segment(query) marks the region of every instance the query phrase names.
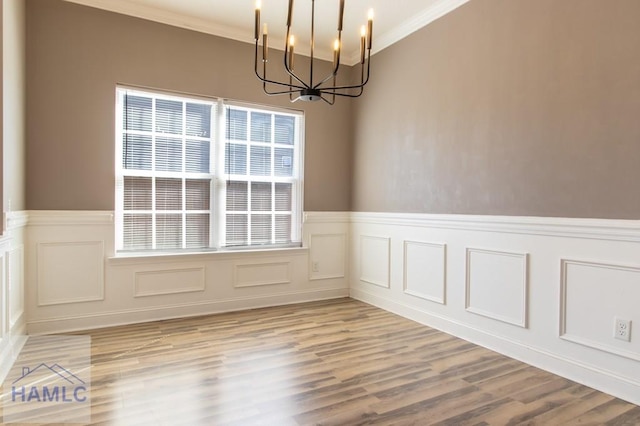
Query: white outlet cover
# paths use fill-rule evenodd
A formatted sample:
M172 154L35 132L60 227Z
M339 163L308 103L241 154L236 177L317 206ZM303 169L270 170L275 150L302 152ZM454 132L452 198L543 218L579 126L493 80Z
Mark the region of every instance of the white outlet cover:
M631 322L632 321L616 317L614 321L614 338L618 339L623 341L630 342L631 334Z

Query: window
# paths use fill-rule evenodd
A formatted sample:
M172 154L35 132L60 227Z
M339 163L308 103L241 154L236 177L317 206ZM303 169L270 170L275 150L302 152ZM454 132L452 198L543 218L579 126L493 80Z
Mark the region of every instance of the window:
M123 88L117 88L116 234L117 249L121 251L168 250L200 250L234 247L300 245L302 174L302 113L271 109L200 98L190 98Z

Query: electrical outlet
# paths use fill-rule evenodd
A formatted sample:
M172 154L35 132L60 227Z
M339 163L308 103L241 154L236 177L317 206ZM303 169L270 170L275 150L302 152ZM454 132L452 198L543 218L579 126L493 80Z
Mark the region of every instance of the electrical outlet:
M312 272L319 272L319 262L315 261L313 262L312 263Z
M625 341L630 342L631 334L631 321L616 317L614 327L614 338Z

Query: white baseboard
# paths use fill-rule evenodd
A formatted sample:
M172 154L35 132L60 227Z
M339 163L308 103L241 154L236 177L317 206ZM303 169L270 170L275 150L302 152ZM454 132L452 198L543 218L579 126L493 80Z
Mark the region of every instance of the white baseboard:
M611 372L551 353L540 348L533 347L465 324L411 307L398 302L376 296L370 293L356 289L351 289L350 296L355 299L372 305L476 344L523 362L615 396L635 404L640 404L640 383L628 377L618 376Z
M220 313L299 303L348 297L348 289L316 289L307 291L280 293L259 297L258 296L197 303L190 303L178 305L159 306L150 308L125 310L61 317L48 318L44 320L30 320L27 325L30 335L71 332L76 331L147 322L177 318L200 316Z

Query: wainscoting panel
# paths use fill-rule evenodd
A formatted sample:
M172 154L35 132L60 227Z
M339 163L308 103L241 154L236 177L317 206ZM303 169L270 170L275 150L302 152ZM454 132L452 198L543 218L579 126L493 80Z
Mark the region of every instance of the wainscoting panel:
M640 361L640 266L627 266L585 261L562 259L560 335L564 339L614 354ZM630 342L614 339L615 317L631 321Z
M63 242L42 242L37 245L37 294L38 306L84 302L97 301L104 299L104 243L100 241L77 241Z
M446 245L442 244L412 241L404 241L404 289L405 293L410 295L441 304L445 304L446 280Z
M234 265L233 286L236 288L265 286L270 285L287 284L291 283L291 263L287 260L268 260L270 261L252 262L236 262Z
M166 269L147 271L139 271L135 272L134 297L140 297L164 295L168 295L191 292L201 292L205 290L205 269L204 265L188 268Z
M528 259L527 254L513 253L471 248L466 249L466 299L465 308L470 312L522 327L527 327L527 318Z
M7 212L4 216L6 226L4 235L0 235L0 382L2 382L15 360L25 340L26 327L25 302L25 237L27 221L27 212Z
M383 237L367 235L360 235L360 242L361 251L360 260L360 281L382 287L390 288L390 243L391 239L387 237Z
M7 281L5 273L5 261L6 253L3 249L2 244L0 244L0 346L1 344L2 338L6 335L9 329L9 317L8 313L9 309L8 306L9 304L7 299L8 291L6 287L6 283Z
M350 276L350 296L536 366L640 405L640 308L640 221L552 218L376 213L355 212L351 214L349 270L358 272ZM631 342L613 339L614 316L631 321ZM446 304L428 302L422 299L439 300L444 286L446 290Z
M14 327L22 316L24 312L24 277L24 246L20 245L7 252L8 274L6 275L9 304L9 328Z
M310 280L317 280L341 278L345 278L346 274L346 233L338 233L336 234L311 234L309 239L310 259L309 272L310 270Z
M348 213L338 212L306 213L303 230L304 247L266 250L237 250L178 254L157 253L115 254L113 213L101 211L75 212L39 211L30 213L25 254L27 261L27 281L32 283L26 294L27 325L31 334L55 333L136 322L247 309L348 296L345 241L348 234ZM310 244L320 264L319 273L311 279Z

